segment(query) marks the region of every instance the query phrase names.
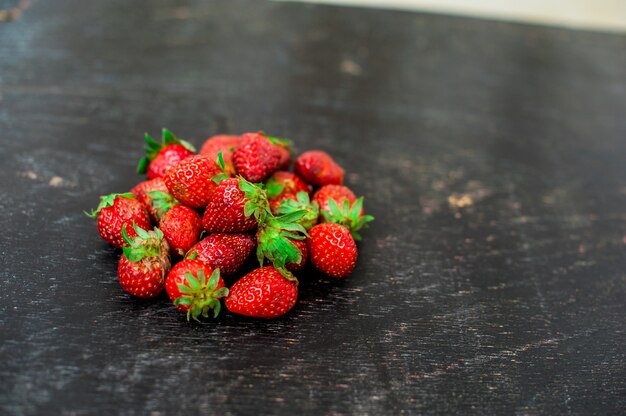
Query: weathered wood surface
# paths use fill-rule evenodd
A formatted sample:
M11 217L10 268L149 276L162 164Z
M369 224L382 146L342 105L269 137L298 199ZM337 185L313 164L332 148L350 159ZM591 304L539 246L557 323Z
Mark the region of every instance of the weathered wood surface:
M36 1L18 22L0 24L0 414L219 414L388 415L411 414L622 414L626 405L625 337L626 239L626 37L430 15L249 1ZM141 153L143 131L157 134L163 125L198 145L211 133L262 130L294 139L300 149L320 148L331 152L350 173L348 181L377 219L364 234L357 271L344 282L331 281L310 270L301 276L300 300L291 314L273 321L256 321L227 314L201 325L190 324L164 299L142 303L123 294L116 280L116 252L99 240L94 223L81 213L96 205L100 194L130 189L138 180L133 168Z

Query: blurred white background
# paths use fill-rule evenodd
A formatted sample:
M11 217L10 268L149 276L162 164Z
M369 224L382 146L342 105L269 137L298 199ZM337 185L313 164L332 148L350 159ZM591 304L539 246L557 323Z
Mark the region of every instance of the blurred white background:
M516 21L589 29L608 31L626 32L626 0L474 0L316 0L286 0L333 4L425 11Z

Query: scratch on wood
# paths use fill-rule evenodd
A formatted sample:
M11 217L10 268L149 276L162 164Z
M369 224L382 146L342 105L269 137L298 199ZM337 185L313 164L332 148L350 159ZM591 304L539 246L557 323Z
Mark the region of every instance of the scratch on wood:
M589 336L598 330L594 329L592 330L582 331L572 335L566 335L562 334L555 337L543 339L530 343L525 344L513 349L505 349L493 354L482 354L468 359L460 358L458 361L439 366L437 369L429 372L412 374L408 377L416 380L423 379L435 378L462 367L470 367L483 365L488 362L496 360L508 359L512 357L516 357L520 354L528 351L537 348L547 345L555 345L560 342L576 338Z

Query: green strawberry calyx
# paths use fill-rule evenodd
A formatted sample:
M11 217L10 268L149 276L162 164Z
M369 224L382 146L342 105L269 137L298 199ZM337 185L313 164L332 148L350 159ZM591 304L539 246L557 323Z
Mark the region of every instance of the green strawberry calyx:
M301 216L298 222L301 225L308 231L316 224L319 216L319 206L316 200L311 203L308 193L304 191L300 191L296 195L297 200L287 199L282 200L278 210L278 214L290 214L299 211L305 211L305 214Z
M158 221L168 210L181 203L172 196L172 195L166 192L158 190L146 191L146 194L150 197L149 202L155 212Z
M260 225L257 237L257 258L262 268L266 259L285 277L289 280L298 282L294 275L286 269L286 264L291 263L299 263L302 259L302 252L289 240L302 240L308 235L304 227L297 222L305 215L307 211L302 210L275 217L271 213L264 224Z
M215 162L219 169L220 169L220 173L214 175L211 179L214 183L218 184L222 182L224 180L229 178L231 176L226 172L226 168L222 153L223 152L219 151Z
M100 196L101 200L98 207L94 210L89 211L91 212L83 211L88 217L93 218L97 217L102 209L108 207L112 206L114 203L116 198L120 197L127 198L131 198L129 199L135 198L134 194L130 193L115 193L104 196Z
M154 160L161 150L167 146L177 144L181 145L192 152L196 151L195 147L190 143L175 136L172 132L164 128L162 130L162 142L160 143L156 142L148 133L145 133L144 138L146 145L144 149L146 156L141 159L137 167L137 172L140 174L145 174L151 161Z
M229 292L228 288L224 287L217 289L220 279L220 268L214 270L208 279L202 270L198 269L195 277L189 270L185 274L185 284L178 284L178 288L181 293L179 297L174 300L174 306L185 305L189 306L187 313L187 320L193 319L198 321L200 316L208 318L210 309L213 311L213 317L217 317L221 308L221 303L220 299L227 296Z
M265 186L266 191L269 199L273 199L281 195L284 189L284 185L281 183L277 182L274 178L275 177L271 177L267 182Z
M163 255L163 241L164 235L156 226L153 231L147 231L139 227L133 222L133 228L137 235L136 237L129 237L126 230L126 223L122 227L122 236L127 245L122 248L124 254L130 262L137 263L145 258L160 257Z
M238 187L244 194L246 201L244 205L244 213L246 217L254 216L255 219L260 226L266 222L268 215L271 215L268 199L266 191L262 188L262 184L255 184L248 181L242 177L238 175Z
M327 222L336 223L344 226L349 229L353 237L356 241L360 241L361 237L358 231L367 227L369 222L373 221L374 217L370 215L362 215L363 205L363 197L359 197L351 207L348 199L344 200L342 205L340 208L334 199L330 198L328 200L329 210L322 210L321 213L324 218Z
M273 144L278 146L283 147L290 151L291 151L292 141L288 139L271 136L270 136L263 134L268 141Z

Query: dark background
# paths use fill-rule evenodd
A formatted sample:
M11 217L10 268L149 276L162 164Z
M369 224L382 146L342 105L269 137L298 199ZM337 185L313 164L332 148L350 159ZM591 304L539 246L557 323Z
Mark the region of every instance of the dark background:
M375 415L424 414L622 414L626 405L625 333L626 251L626 36L420 14L250 1L191 1L35 1L20 20L0 26L0 414L238 414ZM134 300L121 291L115 274L118 253L104 243L83 210L95 207L101 194L126 191L141 179L134 172L145 130L157 135L164 126L199 146L208 135L260 130L294 139L298 149L326 149L348 170L347 183L366 198L366 208L377 219L364 234L357 271L345 281L332 281L311 270L301 275L300 300L290 314L269 322L225 314L201 324L188 323L164 297L150 302Z

